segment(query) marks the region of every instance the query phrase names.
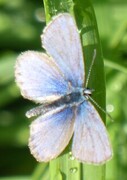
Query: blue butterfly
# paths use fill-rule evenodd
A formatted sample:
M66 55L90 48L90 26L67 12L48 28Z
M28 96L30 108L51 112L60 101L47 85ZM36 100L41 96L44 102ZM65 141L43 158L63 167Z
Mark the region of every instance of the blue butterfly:
M56 15L44 30L41 36L42 44L47 53L44 53L29 51L23 53L18 57L15 68L15 73L16 81L21 91L22 96L27 99L31 100L42 105L31 110L26 113L27 117L38 116L37 119L32 122L30 129L29 147L31 152L36 159L41 162L46 162L57 157L65 148L69 143L69 142L73 135L72 148L72 155L81 162L100 164L104 163L112 157L112 151L106 129L98 113L92 104L88 100L92 92L92 91L84 87L85 78L83 56L80 38L75 21L71 15L67 13Z

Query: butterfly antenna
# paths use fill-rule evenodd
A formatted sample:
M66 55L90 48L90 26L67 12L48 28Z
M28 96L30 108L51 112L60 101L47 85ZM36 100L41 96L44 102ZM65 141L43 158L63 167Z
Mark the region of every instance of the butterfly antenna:
M89 69L86 81L86 87L85 85L86 89L88 87L88 83L90 78L92 68L96 57L96 49L94 49L92 61Z
M93 102L94 105L95 103L96 107L97 107L103 112L110 118L113 123L114 121L110 114L105 110L92 98L88 95L89 99Z

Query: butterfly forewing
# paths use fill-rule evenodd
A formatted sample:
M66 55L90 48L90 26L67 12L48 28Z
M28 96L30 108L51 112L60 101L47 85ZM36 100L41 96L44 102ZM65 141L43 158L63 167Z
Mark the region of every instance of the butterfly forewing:
M19 56L16 64L15 71L16 81L20 88L22 95L26 98L32 100L36 102L41 102L39 103L45 102L45 103L50 101L51 102L59 98L68 92L68 83L64 80L64 76L60 70L59 69L53 62L51 58L47 55L43 53L40 53L32 51L29 51L24 53Z
M50 112L43 116L38 117L31 125L30 128L30 134L29 145L31 152L35 158L39 161L43 161L45 162L49 161L54 158L58 156L65 148L69 142L71 138L73 133L74 121L74 116L73 111L72 109L68 107L69 108L62 107L64 108L59 108Z
M75 125L73 143L72 148L72 152L75 158L82 162L97 164L102 164L106 161L110 159L112 156L112 152L109 140L105 126L102 121L99 115L91 103L87 101L84 101L77 109L77 115Z
M42 43L43 47L45 48L48 54L52 56L55 61L55 62L59 67L63 73L67 81L70 81L74 87L80 87L83 85L84 81L84 67L82 51L80 38L77 29L76 24L73 19L69 14L65 13L63 13L54 18L45 29L42 36L41 35Z

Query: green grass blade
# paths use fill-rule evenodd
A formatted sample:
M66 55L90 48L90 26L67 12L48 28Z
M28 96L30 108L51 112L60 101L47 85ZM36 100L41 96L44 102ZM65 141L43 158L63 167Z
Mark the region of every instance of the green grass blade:
M98 32L96 20L93 8L89 1L85 1L81 0L79 4L79 0L75 0L74 12L78 23L78 26L81 31L81 37L83 46L83 50L85 59L86 70L86 74L88 74L88 72L92 58L93 54L93 50L96 49L97 53L95 63L92 70L90 79L89 83L89 87L93 89L95 89L95 94L94 92L93 98L99 105L105 109L105 96L106 98L105 91L105 83L104 70L104 66L102 56L101 47ZM103 180L105 179L105 165L101 166L97 166L89 165L82 164L82 175L81 179L85 179L92 180L94 179ZM98 110L103 120L105 121L105 114L102 112Z
M48 22L51 18L53 16L63 12L68 12L74 15L77 23L77 25L81 33L80 32L83 47L83 51L85 59L86 73L87 75L93 55L94 48L95 50L96 48L97 52L95 63L92 70L89 83L89 87L96 90L93 97L98 103L102 108L105 108L105 88L104 67L100 43L97 26L94 11L89 1L79 0L70 1L66 0L51 0L53 1L48 0L44 0L44 3L46 15L46 21ZM85 179L90 180L94 179L103 180L105 179L105 166L100 166L86 165L82 164L72 158L72 160L69 156L68 149L67 147L67 151L64 151L63 155L62 155L56 159L50 162L50 180L59 180L63 179L70 180L79 180L77 179L83 180ZM100 114L104 121L105 121L105 114L104 114L98 110Z

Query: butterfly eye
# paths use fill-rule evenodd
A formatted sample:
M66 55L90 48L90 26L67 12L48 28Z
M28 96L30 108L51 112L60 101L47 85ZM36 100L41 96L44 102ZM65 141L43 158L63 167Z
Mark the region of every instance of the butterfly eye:
M93 89L91 89L87 88L83 90L83 95L86 96L91 96L93 91L95 90Z

